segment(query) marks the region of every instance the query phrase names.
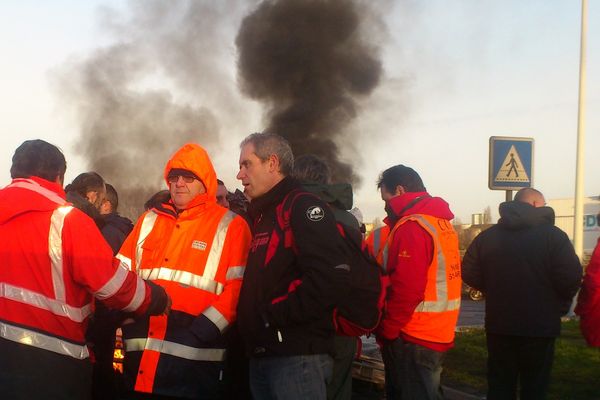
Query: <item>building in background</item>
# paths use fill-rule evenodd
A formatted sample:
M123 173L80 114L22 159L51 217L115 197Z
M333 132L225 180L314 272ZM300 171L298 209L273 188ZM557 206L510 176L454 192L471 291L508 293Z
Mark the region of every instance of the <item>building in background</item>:
M584 240L583 244L584 248L584 264L586 264L600 236L600 230L598 214L600 213L600 196L584 197L584 220L583 224L584 234ZM553 208L555 212L555 225L567 233L571 241L573 241L574 217L574 198L568 198L564 199L552 199L547 201L547 205Z

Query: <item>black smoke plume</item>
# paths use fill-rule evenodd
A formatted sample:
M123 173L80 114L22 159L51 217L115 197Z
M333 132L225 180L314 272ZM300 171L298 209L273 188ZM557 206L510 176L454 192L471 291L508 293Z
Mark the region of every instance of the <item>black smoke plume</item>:
M351 139L347 134L347 127L356 116L359 98L370 94L379 82L382 71L377 46L370 42L365 28L366 4L351 0L271 0L260 3L255 11L244 19L236 39L239 54L238 75L243 92L252 98L263 102L267 109L268 127L266 131L282 135L290 141L296 156L308 153L313 153L328 161L335 181L350 181L357 184L361 179L353 169L357 160L351 165L340 160L341 147L353 148Z
M105 9L101 29L113 36L109 44L80 59L70 61L58 73L58 92L71 105L78 123L80 135L74 146L88 163L87 168L100 174L117 189L120 200L120 212L135 219L142 210L143 203L155 192L166 188L162 175L164 166L170 155L183 144L190 141L196 142L209 149L217 149L224 111L241 117L239 98L234 77L227 73L226 63L230 50L223 43L232 43L236 32L231 23L237 9L239 22L244 11L239 1L202 2L190 0L139 0L128 3L128 12Z

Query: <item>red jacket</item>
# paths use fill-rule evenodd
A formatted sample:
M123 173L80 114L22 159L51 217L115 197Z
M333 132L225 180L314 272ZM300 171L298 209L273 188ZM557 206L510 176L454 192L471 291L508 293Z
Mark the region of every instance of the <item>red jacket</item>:
M3 266L0 270L0 338L82 360L89 356L84 337L89 315L92 311L92 297L101 300L109 307L140 314L149 308L151 297L151 290L142 280L119 264L91 218L66 203L64 191L58 184L39 178L33 177L29 179L14 179L11 184L0 191L0 250Z
M387 262L384 268L389 273L390 285L387 291L385 313L377 333L379 338L387 340L393 340L401 336L406 340L415 343L440 351L445 351L452 347L452 343L435 343L422 340L409 336L401 331L408 324L417 306L424 301L429 267L432 261L433 253L433 241L431 235L416 222L408 220L397 229L389 245ZM413 214L423 214L448 220L454 219L454 215L450 210L448 205L443 199L436 197L431 197L425 192L411 192L392 198L388 203L393 215L386 218L385 223L392 228L401 217ZM423 197L420 201L410 205L417 197Z
M599 239L586 270L581 289L578 298L578 302L574 312L580 316L580 328L588 344L595 347L600 347L600 239Z

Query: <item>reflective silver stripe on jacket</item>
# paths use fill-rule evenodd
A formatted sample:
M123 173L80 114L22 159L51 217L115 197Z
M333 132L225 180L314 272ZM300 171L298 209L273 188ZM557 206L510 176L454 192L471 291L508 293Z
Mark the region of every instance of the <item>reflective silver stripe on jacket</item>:
M89 357L89 352L87 346L83 345L79 345L74 343L59 339L59 338L44 334L20 327L0 322L0 337L15 342L39 348L78 359L84 359Z
M118 258L126 268L127 269L131 271L132 269L131 259L127 257L120 253L119 252L116 256L117 260Z
M373 256L376 257L378 256L380 248L381 232L381 228L377 228L373 233Z
M134 295L132 299L128 305L121 310L128 312L133 312L137 310L142 304L145 299L146 293L146 286L145 282L138 278L136 280L136 287Z
M71 206L61 206L54 210L51 217L51 221L48 241L49 251L49 255L52 267L52 279L55 297L59 301L65 302L66 298L63 271L62 237L62 231L66 215L74 208Z
M243 279L243 278L245 271L246 266L232 266L228 268L226 275L226 280Z
M139 269L139 260L141 260L141 245L143 241L141 233L138 243L138 254L136 254L136 259L138 263L138 274L144 279L155 280L160 279L179 283L183 285L192 287L220 295L223 291L224 287L222 283L215 281L215 277L217 272L222 252L225 244L225 240L230 223L235 218L236 214L228 210L220 220L211 245L204 270L203 275L194 274L188 271L179 270L165 267L146 269ZM148 223L150 231L156 218ZM142 226L142 231L147 220L144 217L144 222Z
M138 239L136 246L135 260L136 262L136 268L139 272L142 256L143 250L142 246L144 242L152 230L157 219L158 215L154 211L149 211L145 216L142 222Z
M71 306L61 301L47 297L42 294L23 288L17 287L4 282L0 282L0 297L15 301L49 311L58 316L66 317L75 322L81 322L91 314L91 305L88 304L80 308Z
M228 320L223 316L221 312L214 307L210 306L201 314L205 315L211 322L213 322L222 333L229 324Z
M203 275L206 279L214 280L217 272L223 249L225 245L225 241L229 225L236 215L233 211L227 211L220 220L214 237L211 246L204 270Z
M136 338L124 340L124 344L126 352L150 350L194 361L222 361L225 359L226 349L197 348L176 343L153 338Z
M108 298L112 296L121 289L122 286L126 279L128 275L128 271L124 264L120 263L115 272L109 281L101 288L94 294L97 299L103 300Z
M223 284L203 276L184 271L177 270L164 267L158 267L160 268L146 269L142 269L138 271L139 274L142 279L151 280L157 280L157 279L175 282L188 286L203 290L220 295L223 291L224 287Z

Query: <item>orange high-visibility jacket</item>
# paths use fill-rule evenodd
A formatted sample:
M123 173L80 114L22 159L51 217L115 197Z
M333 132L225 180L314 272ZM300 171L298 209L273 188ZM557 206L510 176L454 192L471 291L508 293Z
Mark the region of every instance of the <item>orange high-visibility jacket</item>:
M387 260L382 260L382 254L386 253L396 231L400 226L408 221L413 221L419 224L433 239L434 250L431 264L428 268L424 299L416 308L411 318L401 331L412 337L435 343L451 343L454 339L455 329L459 314L462 286L458 237L454 229L448 220L423 214L412 214L402 218L396 223L389 236L386 247L381 254L379 260L385 265Z
M385 249L385 245L390 232L390 228L387 224L373 230L365 240L368 252L376 259L379 257L379 253ZM383 257L387 258L386 256Z
M134 390L172 396L195 397L202 389L205 393L221 379L222 362L225 357L225 342L221 334L235 321L237 304L251 236L247 223L238 215L216 204L216 174L205 150L194 144L187 144L176 153L165 168L165 178L172 168L189 170L199 177L206 188L206 193L197 196L184 211L163 212L173 205L164 203L163 211L154 209L142 215L117 256L140 276L163 286L172 298L172 309L169 317L155 317L122 327L126 352L125 373L135 381ZM205 370L201 374L196 369Z
M0 338L66 356L65 360L82 360L89 357L85 336L88 318L92 312L92 297L103 301L107 306L139 314L146 311L150 303L151 290L143 281L115 259L110 248L101 235L92 219L66 202L64 192L59 184L35 177L27 179L14 179L11 184L0 191L0 252L2 256L2 266L0 270ZM43 369L31 373L44 374Z

